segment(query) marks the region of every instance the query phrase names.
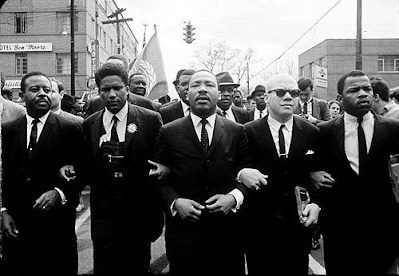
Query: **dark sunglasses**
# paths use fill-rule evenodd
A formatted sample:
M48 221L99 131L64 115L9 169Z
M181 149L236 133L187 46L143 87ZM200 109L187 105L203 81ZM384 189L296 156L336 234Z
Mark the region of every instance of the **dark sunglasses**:
M282 97L288 92L291 96L291 97L295 98L299 96L300 90L298 89L294 89L290 90L286 89L273 89L275 90L271 90L267 92L270 93L275 92L278 97Z

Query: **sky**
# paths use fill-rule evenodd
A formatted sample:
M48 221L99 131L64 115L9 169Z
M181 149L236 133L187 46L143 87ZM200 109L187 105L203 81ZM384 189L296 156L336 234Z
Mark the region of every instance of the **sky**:
M345 38L356 39L356 30L357 0L210 0L147 0L143 1L121 0L115 0L119 8L126 8L122 15L126 18L134 18L128 23L139 43L138 49L142 49L144 33L147 43L154 32L154 24L156 25L166 73L171 98L177 98L172 82L175 78L178 70L188 68L193 59L193 52L211 40L218 42L225 42L232 48L240 49L244 51L249 48L254 49L256 63L250 65L250 87L254 87L259 84L264 84L268 75L278 67L280 71L284 71L288 64L294 64L297 73L298 56L326 39ZM399 0L362 0L362 38L399 38ZM195 27L196 39L192 44L187 44L183 39L183 28L188 20ZM283 54L277 62L271 63ZM241 86L246 86L246 82L241 82ZM315 27L310 28L318 21ZM145 29L144 24L148 24Z

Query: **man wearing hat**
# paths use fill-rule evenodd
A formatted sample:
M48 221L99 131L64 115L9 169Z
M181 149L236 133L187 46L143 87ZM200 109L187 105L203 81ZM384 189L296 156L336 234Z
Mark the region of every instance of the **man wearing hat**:
M219 85L219 99L217 104L219 108L220 108L222 112L222 116L223 116L230 120L243 124L250 121L249 119L249 115L246 109L237 107L231 103L233 102L234 89L241 85L237 83L234 83L232 78L228 72L221 72L216 75Z
M196 72L192 69L185 69L184 71L180 70L177 75L177 79L173 83L175 86L177 91L180 98L180 101L175 102L161 107L159 110L164 124L168 123L176 119L184 117L189 115L190 111L188 99L187 95L188 93L188 83L191 76Z
M266 106L265 99L264 101L265 87L262 85L257 85L251 95L251 97L255 100L256 106L255 108L250 110L249 113L250 121L252 121L256 119L260 119L266 116L268 113Z

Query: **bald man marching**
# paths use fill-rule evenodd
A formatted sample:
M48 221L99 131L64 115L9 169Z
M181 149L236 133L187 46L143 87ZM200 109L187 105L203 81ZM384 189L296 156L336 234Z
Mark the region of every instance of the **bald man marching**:
M277 75L270 78L266 84L265 100L269 109L269 114L261 119L250 122L245 125L250 146L250 154L253 167L268 177L266 187L255 183L246 184L247 174L246 168L241 172L240 180L253 191L251 197L243 208L246 234L246 248L248 271L249 275L308 275L308 254L311 248L311 237L308 226L317 222L320 207L314 203L314 197L311 192L310 171L311 162L318 143L319 132L316 127L298 116L293 116L294 98L299 96L298 84L290 75ZM306 188L310 194L310 202L304 205L304 209L299 217L295 193L295 186Z

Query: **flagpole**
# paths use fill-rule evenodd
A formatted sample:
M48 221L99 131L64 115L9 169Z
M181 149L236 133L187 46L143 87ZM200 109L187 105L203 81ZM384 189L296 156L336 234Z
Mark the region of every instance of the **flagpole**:
M146 28L148 24L142 24L144 25L144 29L143 44L143 50L146 44L145 38L146 32Z
M157 32L156 25L155 23L154 26L155 34Z

